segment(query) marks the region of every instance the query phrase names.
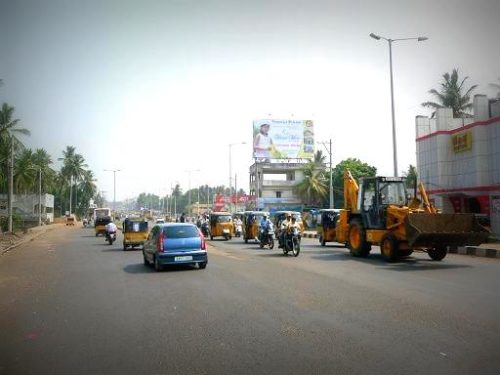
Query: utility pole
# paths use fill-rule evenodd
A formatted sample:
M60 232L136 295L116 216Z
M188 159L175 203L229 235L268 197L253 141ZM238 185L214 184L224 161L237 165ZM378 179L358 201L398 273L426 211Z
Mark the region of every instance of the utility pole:
M329 175L330 173L329 180L329 208L332 209L334 208L333 184L332 173L332 139L330 138L329 142L320 142L325 148L329 155ZM328 150L326 147L326 143L330 144Z

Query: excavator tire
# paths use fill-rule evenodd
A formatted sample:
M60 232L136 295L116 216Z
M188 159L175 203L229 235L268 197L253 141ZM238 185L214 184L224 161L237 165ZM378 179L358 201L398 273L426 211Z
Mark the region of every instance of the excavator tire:
M413 250L412 249L408 249L402 250L400 248L398 255L400 257L406 257L410 256L413 252Z
M443 246L439 247L438 247L430 249L427 251L429 256L432 260L439 261L440 261L445 258L445 257L447 254L447 248Z
M390 234L386 234L382 239L380 246L380 249L382 257L387 261L391 262L395 261L399 253L399 244L397 240L394 236Z
M360 219L353 219L350 223L348 238L348 246L350 250L351 255L357 257L367 257L371 249L371 245L366 241L366 232L364 227Z

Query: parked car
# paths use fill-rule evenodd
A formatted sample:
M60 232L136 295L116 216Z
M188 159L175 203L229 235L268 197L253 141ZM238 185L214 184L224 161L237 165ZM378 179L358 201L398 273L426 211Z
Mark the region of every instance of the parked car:
M193 223L167 223L155 225L151 230L144 244L143 251L144 265L153 264L156 271L161 271L165 265L182 264L197 264L200 269L205 269L208 262L208 258L205 239L198 228Z

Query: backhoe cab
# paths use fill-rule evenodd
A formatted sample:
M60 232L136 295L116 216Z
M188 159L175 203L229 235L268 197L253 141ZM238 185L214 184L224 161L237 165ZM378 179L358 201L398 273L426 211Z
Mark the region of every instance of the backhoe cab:
M478 224L473 214L440 214L429 201L423 185L419 184L419 189L422 200L422 206L417 198L410 200L406 191L404 178L396 177L368 177L360 179L359 186L348 170L344 175L344 197L345 207L340 213L336 228L337 241L346 244L349 248L352 255L361 257L369 254L372 245L379 245L383 257L390 262L399 257L410 256L414 250L426 251L433 260L442 260L446 255L449 247L453 247L465 245L477 245L486 241L489 232Z

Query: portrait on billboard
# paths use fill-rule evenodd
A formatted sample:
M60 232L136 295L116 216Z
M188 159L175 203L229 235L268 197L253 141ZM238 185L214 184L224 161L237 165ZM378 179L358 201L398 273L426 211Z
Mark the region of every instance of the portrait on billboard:
M291 120L263 119L261 120L255 120L253 124L253 157L262 161L267 161L271 159L312 159L314 156L314 130L313 121L309 120Z

